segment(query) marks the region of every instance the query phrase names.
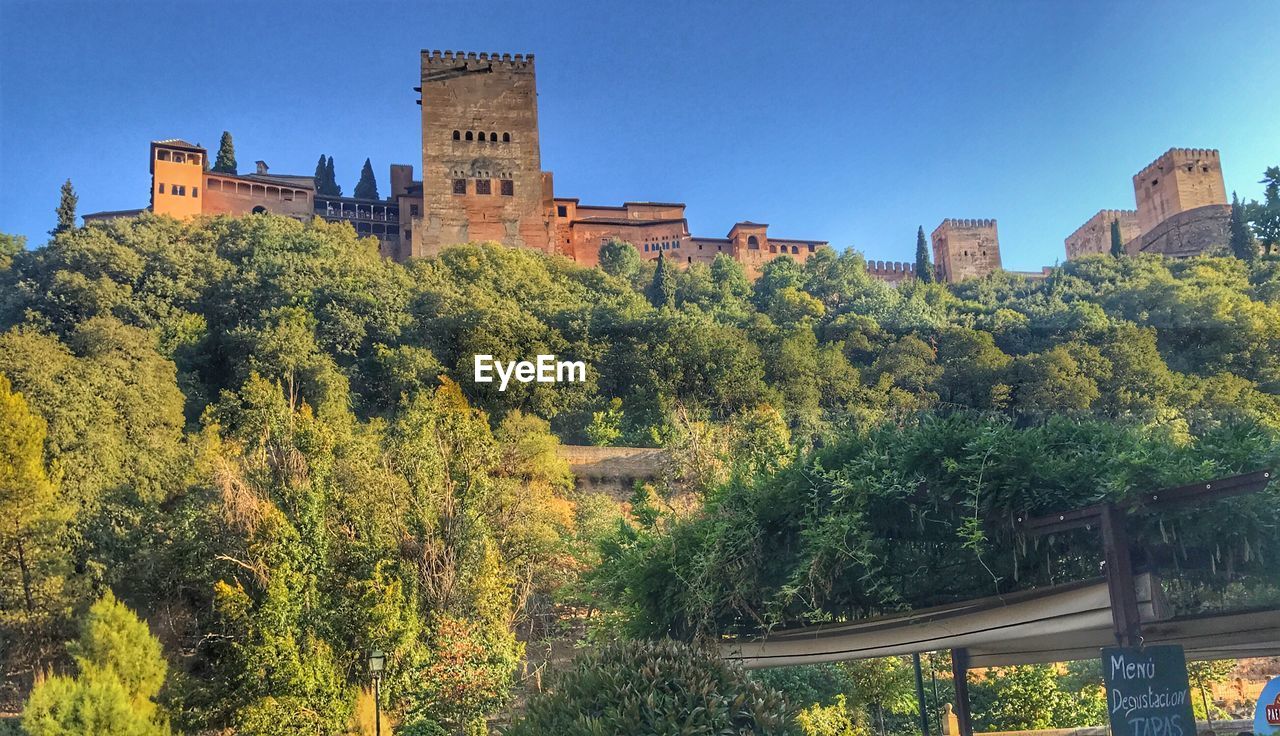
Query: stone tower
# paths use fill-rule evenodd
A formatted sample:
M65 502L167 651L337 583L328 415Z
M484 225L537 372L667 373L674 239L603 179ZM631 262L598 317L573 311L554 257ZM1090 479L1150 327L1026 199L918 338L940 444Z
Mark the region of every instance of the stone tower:
M1218 150L1172 148L1142 170L1133 179L1139 226L1143 233L1150 233L1162 222L1174 215L1201 207L1213 205L1227 205L1227 200Z
M426 51L421 52L422 178L422 214L412 220L412 256L434 255L444 246L471 241L495 241L514 247L525 247L550 252L553 246L551 209L552 197L550 175L541 171L534 61L532 55Z
M953 219L947 218L931 234L935 267L940 281L957 283L967 278L984 276L1002 268L998 240L997 227L995 219Z

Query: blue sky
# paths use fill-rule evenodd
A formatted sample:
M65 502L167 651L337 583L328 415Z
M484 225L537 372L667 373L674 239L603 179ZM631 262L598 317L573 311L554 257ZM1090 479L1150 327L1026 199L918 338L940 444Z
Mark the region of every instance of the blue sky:
M854 246L876 259L911 259L917 225L930 230L944 217L996 217L1006 268L1035 268L1063 259L1063 238L1100 208L1133 208L1131 176L1169 147L1219 148L1228 189L1259 198L1261 170L1280 161L1280 4L1273 0L1224 4L1170 0L1139 2L761 2L493 3L477 0L400 2L76 2L0 0L0 229L44 243L63 178L74 180L83 212L146 206L148 141L176 136L214 147L223 129L233 132L242 172L261 157L277 172L310 174L321 152L334 156L341 185L350 192L365 158L371 157L384 195L389 163L421 163L416 87L420 48L535 53L537 63L543 166L555 174L556 194L608 205L626 200L684 201L695 235L722 236L738 219L768 222L774 235L828 240L837 247Z

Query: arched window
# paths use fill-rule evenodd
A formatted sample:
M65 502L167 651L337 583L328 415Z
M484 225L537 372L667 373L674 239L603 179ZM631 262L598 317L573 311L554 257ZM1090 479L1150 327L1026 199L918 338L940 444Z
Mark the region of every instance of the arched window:
M794 254L798 254L799 250L798 246L792 246L790 251Z
M472 141L473 139L473 132L471 131L467 131L465 135L465 139L468 141Z
M489 140L492 142L497 142L498 138L498 136L496 132L490 132L489 135Z
M476 134L476 140L480 142L485 142L485 135L483 131L478 131Z
M759 242L756 236L753 235L748 238L747 244L748 249L759 249L760 247Z
M452 136L453 140L457 141L462 139L461 138L461 134L459 130L454 130Z
M504 132L502 135L502 141L505 142L509 142L511 141L511 137L509 132Z
M776 246L772 245L768 248L771 253L776 253Z

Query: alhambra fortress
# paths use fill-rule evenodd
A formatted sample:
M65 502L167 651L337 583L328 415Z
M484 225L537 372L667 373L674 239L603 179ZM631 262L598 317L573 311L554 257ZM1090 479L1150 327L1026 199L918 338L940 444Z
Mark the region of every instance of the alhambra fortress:
M223 214L235 216L269 212L305 221L313 218L350 223L360 235L377 238L383 256L399 260L432 255L453 244L484 240L561 255L588 266L597 264L600 246L614 239L630 242L648 259L663 257L681 265L710 262L721 253L738 260L753 277L768 260L786 255L803 262L828 241L771 235L767 224L743 220L732 225L723 238L691 235L682 203L640 201L613 205L584 204L578 199L555 195L552 173L541 169L534 59L532 55L422 51L420 98L422 128L421 179L415 179L412 163L390 166L390 198L375 200L318 194L313 176L275 174L260 160L254 173L231 174L208 171L206 149L174 138L150 144L151 212L182 218ZM1186 257L1227 244L1229 212L1218 151L1172 148L1133 177L1136 210L1101 209L1065 240L1067 258L1110 251L1112 222L1118 222L1126 251ZM932 231L932 251L938 278L951 283L1002 269L996 219L945 219ZM868 273L893 285L914 277L914 263L870 261ZM141 209L85 215L85 223L140 214ZM1047 269L1023 275L1042 278Z

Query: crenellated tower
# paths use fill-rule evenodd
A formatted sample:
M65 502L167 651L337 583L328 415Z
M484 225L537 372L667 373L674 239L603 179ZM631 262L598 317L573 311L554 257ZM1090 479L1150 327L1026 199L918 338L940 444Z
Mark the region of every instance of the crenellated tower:
M423 211L411 223L411 256L433 255L445 246L472 241L488 241L553 252L551 176L541 170L534 55L423 50L421 54L422 176Z
M1157 225L1174 215L1201 207L1227 204L1219 152L1212 149L1171 148L1133 177L1138 223L1141 233L1153 232Z
M953 219L947 218L931 234L935 267L939 281L957 283L967 278L984 276L1002 268L996 221L992 219Z

